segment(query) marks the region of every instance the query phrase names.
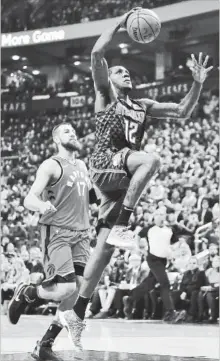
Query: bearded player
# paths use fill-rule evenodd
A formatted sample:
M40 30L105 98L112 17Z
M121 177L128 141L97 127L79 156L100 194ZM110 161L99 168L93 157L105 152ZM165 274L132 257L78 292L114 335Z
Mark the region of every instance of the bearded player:
M75 158L75 154L80 148L75 131L69 123L63 123L54 128L52 135L59 152L42 163L37 172L36 178L24 202L25 207L32 211L39 211L42 215L40 219L42 242L43 242L44 264L46 279L41 285L36 287L23 284L19 285L9 306L8 316L11 323L16 324L27 305L40 299L61 301L58 311L54 320L40 342L39 341L32 355L36 360L60 360L52 350L52 345L63 327L60 318L61 312L72 308L74 295L82 281L84 269L90 253L89 228L89 204L97 201L94 189L90 189L90 183L84 162Z
M133 238L128 228L129 218L148 183L159 167L159 160L157 156L139 150L144 133L148 126L147 116L166 119L167 117L175 119L182 118L189 118L199 98L203 83L212 67L206 68L208 56L202 62L202 53L199 54L198 63L192 54L193 65L191 69L194 81L189 92L180 103L161 103L148 99L140 99L136 100L129 97L132 85L128 70L121 66L116 66L109 68L105 56L105 51L112 39L119 29L125 28L127 17L135 9L121 17L120 21L111 28L105 31L96 42L91 55L92 71L96 96L95 104L96 122L96 146L90 160L90 168L92 180L98 188L102 195L99 213L99 231L96 249L91 256L85 268L84 279L79 292L79 296L72 310L64 312L66 318L72 318L72 327L69 333L75 347L81 347L80 338L82 334L78 330L78 324L83 321L87 305L104 269L109 262L114 251L114 246L131 250L134 246Z

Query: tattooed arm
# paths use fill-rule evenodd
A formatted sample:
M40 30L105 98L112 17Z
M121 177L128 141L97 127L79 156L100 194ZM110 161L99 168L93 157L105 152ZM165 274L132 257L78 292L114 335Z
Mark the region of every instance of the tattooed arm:
M104 57L105 51L107 47L111 41L113 37L117 32L120 28L124 28L126 23L127 17L135 10L131 10L131 11L123 15L115 25L111 28L105 31L99 38L95 44L92 50L91 57L91 63L92 73L96 95L95 112L102 110L108 103L112 95L114 98L114 91L113 86L109 80L108 65L106 60Z
M120 26L120 24L116 24L113 28L106 30L100 37L97 41L92 50L91 56L91 60L92 74L96 91L102 91L108 88L109 84L108 69L108 65L106 60L104 57L105 50L107 46L111 41L115 33L119 30Z
M191 69L194 81L190 90L186 96L182 100L179 104L177 103L161 103L148 99L141 99L142 102L149 107L148 114L153 117L160 118L164 118L168 117L173 118L181 118L186 119L190 117L198 101L202 87L203 83L207 77L207 73L213 68L212 66L207 68L206 67L209 58L207 55L202 65L202 53L200 53L198 63L192 53L193 66L189 69Z

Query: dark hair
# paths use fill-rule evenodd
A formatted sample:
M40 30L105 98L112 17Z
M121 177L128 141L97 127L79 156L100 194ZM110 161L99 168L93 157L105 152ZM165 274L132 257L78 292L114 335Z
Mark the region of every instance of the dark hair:
M201 205L204 201L207 201L209 207L210 203L210 202L209 198L205 197L202 199Z

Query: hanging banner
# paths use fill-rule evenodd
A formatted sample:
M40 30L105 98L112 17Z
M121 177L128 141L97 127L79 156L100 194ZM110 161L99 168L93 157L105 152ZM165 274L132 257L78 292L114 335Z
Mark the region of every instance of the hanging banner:
M45 28L34 30L10 33L1 33L1 47L4 48L35 45L56 42L91 37L100 36L102 32L111 27L121 18L119 17L113 18L74 24L57 27ZM170 4L170 0L161 1L162 6L154 9L156 13L159 17L162 23L164 23L195 16L203 15L205 16L209 13L219 11L219 0L205 1L200 1L198 7L198 0L193 0L183 1L172 4Z
M153 85L145 88L139 89L134 90L133 92L134 96L140 97L144 97L153 99L164 96L179 94L183 94L187 93L190 89L192 82L182 82L184 83L167 84Z
M22 102L8 101L6 102L2 101L1 104L1 108L2 112L9 113L13 113L28 112L30 107L30 102Z
M40 99L30 100L27 102L22 102L6 101L2 100L1 105L1 109L3 113L17 113L33 111L37 111L53 109L61 109L70 108L68 109L78 108L89 105L92 105L91 97L88 97L84 95L79 96L63 97L58 97L46 99Z

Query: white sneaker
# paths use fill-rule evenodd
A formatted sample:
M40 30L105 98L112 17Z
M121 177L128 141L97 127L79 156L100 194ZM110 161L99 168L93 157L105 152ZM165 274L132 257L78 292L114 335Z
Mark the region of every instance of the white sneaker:
M86 326L85 322L80 319L73 310L68 310L63 312L62 311L59 315L62 323L67 329L69 334L69 337L73 344L75 352L79 352L83 351L83 348L81 342L81 335Z
M106 243L112 245L121 249L128 250L133 250L137 248L136 242L134 240L134 235L132 231L128 229L129 228L123 225L115 225L112 229L107 239Z

